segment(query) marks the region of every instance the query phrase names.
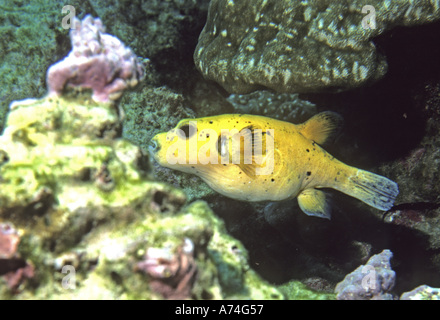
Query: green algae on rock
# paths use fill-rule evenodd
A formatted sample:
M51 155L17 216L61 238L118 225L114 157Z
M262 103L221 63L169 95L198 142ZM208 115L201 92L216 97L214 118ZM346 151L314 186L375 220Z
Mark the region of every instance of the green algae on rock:
M143 185L147 168L135 166L147 163L137 147L121 139L112 140L118 133L120 126L117 110L109 106L103 108L91 102L82 103L54 98L46 98L39 100L30 100L13 103L4 133L0 140L1 149L7 159L0 169L2 184L0 195L0 214L4 215L14 207L28 205L37 199L42 192L56 195L57 208L74 210L91 204L100 205L111 203L115 205L124 205L133 201L146 192ZM90 187L96 188L96 194L90 194Z
M279 290L284 293L287 299L292 300L335 300L336 298L335 294L315 291L307 287L306 285L299 281L293 280L278 287Z
M230 92L242 94L266 88L280 92L299 93L303 92L336 91L360 86L379 79L386 73L387 65L384 57L377 53L372 38L395 26L408 26L431 22L440 18L440 10L436 1L421 0L410 2L403 0L396 1L382 0L371 1L361 0L351 2L322 0L318 1L274 0L241 1L227 0L213 0L210 4L207 22L200 36L194 55L195 65L206 78L217 82ZM368 24L366 20L370 21L368 13L374 14L375 24Z

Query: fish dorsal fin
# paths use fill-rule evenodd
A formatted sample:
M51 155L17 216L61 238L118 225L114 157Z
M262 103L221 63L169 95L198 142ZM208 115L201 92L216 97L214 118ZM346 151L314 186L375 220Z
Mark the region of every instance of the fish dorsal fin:
M254 125L250 125L240 130L240 132L234 135L228 140L229 146L225 146L222 141L221 147L223 151L227 148L229 151L229 157L231 162L239 167L249 178L254 179L256 178L258 168L264 167L267 156L266 132ZM233 143L237 143L240 142L240 147L238 151L231 147ZM239 153L239 162L238 159L238 154L236 154L234 158L234 152Z
M312 140L321 145L335 137L338 132L342 126L343 122L342 118L339 114L329 111L325 111L327 112L322 112L314 116L304 123L300 125L299 131L300 131L302 135L311 140Z

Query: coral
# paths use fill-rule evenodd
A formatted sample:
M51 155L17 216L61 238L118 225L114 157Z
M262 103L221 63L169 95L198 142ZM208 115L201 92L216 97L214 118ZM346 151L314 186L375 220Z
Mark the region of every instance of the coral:
M231 94L227 99L234 107L235 113L248 114L254 114L266 116L286 121L290 121L296 123L300 123L307 120L317 113L317 109L314 104L299 98L297 94L278 94L267 91L258 91L244 95Z
M408 292L403 293L400 298L400 300L440 300L440 289L438 288L432 288L426 285L421 285L413 290Z
M390 261L392 257L392 254L390 250L383 250L382 252L371 257L366 264L359 267L351 273L346 276L342 282L338 283L335 289L338 300L394 300L393 295L389 292L393 289L395 282L395 273L391 268Z
M145 72L143 61L139 58L117 38L111 35L105 33L105 28L99 18L93 19L89 14L81 21L74 17L75 29L70 30L70 35L72 46L72 51L61 61L51 66L47 72L47 82L49 95L61 95L65 87L86 88L93 90L92 98L97 102L107 102L118 99L121 95L123 90L127 88L136 86L139 81L143 79Z
M182 299L189 298L197 273L197 266L193 258L194 250L194 244L189 238L185 238L183 245L177 248L177 252L174 253L170 251L170 248L148 248L143 261L139 262L135 267L136 269L144 272L151 276L154 280L150 281L150 285L153 291L160 294L167 299Z
M13 292L13 293L17 292L20 286L25 283L26 279L30 279L34 277L35 274L33 265L20 257L17 251L20 240L19 232L9 223L0 223L0 276L6 284L6 285L9 290L6 294ZM0 284L0 295L2 290Z
M5 223L0 223L0 259L8 259L14 256L17 250L18 243L20 238L17 231L14 227L9 224Z
M362 0L352 2L323 0L311 2L291 0L265 0L251 1L213 0L210 4L207 22L200 36L194 55L195 65L206 78L218 82L229 92L242 94L268 87L278 92L302 93L330 90L336 91L360 86L379 79L386 73L387 64L383 56L377 53L372 38L395 26L401 25L406 26L426 23L437 20L440 16L440 10L432 1L418 0L413 3L403 0L396 1L378 0L373 2ZM371 21L366 28L364 21L374 8L375 14L375 25ZM363 10L368 5L369 10Z

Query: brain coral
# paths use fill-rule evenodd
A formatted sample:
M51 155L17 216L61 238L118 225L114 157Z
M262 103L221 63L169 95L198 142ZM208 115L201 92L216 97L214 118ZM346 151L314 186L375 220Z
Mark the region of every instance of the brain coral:
M346 89L379 79L386 73L387 64L383 56L377 53L371 38L396 25L406 26L430 22L440 18L439 1L419 0L410 1L404 0L374 0L336 1L322 0L318 1L278 0L211 0L206 24L200 36L194 55L195 64L205 77L219 83L229 92L242 94L265 88L269 88L279 92L299 93Z

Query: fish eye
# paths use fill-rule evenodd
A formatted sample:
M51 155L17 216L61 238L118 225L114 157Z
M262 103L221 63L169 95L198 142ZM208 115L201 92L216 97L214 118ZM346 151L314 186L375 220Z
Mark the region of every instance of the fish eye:
M177 130L179 137L180 137L184 139L188 139L192 137L196 132L198 130L194 126L187 123L188 124L183 124L179 129L178 127L178 132Z

